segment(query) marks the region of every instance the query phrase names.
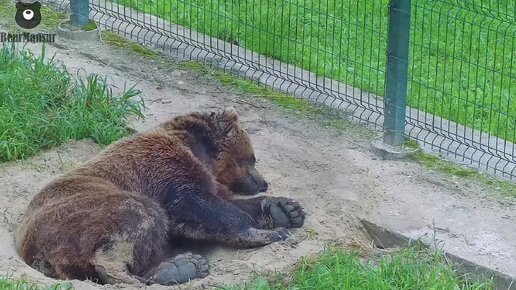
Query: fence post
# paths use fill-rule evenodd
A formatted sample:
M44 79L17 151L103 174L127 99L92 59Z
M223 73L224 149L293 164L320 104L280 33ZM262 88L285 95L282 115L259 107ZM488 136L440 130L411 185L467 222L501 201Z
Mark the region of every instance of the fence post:
M383 141L390 145L401 145L404 141L405 126L408 73L409 40L410 32L410 18L411 0L389 0L389 15L387 43L386 78L386 83L384 103L384 134Z
M89 24L89 0L71 0L70 3L70 8L71 12L70 19L71 25L78 28L81 28Z

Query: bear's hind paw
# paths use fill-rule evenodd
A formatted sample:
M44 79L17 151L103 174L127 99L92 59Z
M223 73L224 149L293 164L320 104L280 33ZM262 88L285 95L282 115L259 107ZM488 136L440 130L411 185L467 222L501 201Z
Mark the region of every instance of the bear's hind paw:
M153 270L149 278L148 283L151 284L172 285L185 283L193 279L206 277L209 273L209 266L207 260L198 254L186 253L175 256L172 260L160 264L157 268Z

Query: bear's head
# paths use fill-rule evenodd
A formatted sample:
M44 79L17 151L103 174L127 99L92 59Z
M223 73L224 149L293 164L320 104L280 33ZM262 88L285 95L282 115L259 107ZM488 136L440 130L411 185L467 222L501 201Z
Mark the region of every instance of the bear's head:
M250 138L246 131L240 126L238 113L232 108L228 108L218 114L212 113L211 117L217 129L216 139L217 153L215 164L215 174L217 181L225 185L235 193L243 195L253 195L258 193L267 191L268 185L256 168L256 159Z
M17 24L21 27L25 29L30 29L34 28L40 24L41 20L41 12L40 10L41 6L41 2L28 3L20 2L16 2L16 8L17 10L15 16L15 20Z
M244 195L252 195L267 191L268 185L255 166L256 160L250 138L245 130L241 127L238 114L233 108L227 108L219 113L195 112L175 117L159 126L186 144L205 166L210 169L217 181L225 186L234 193Z

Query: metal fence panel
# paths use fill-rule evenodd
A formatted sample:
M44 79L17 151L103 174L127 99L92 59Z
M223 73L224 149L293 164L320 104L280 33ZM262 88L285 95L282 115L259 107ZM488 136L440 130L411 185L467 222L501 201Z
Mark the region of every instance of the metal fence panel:
M516 86L516 75L514 69L516 62L515 50L516 28L516 3L510 0L488 1L419 0L414 2L412 11L411 56L409 90L407 104L412 108L420 109L407 116L408 123L431 131L435 134L418 135L418 129L408 133L413 137L439 149L490 170L514 178L516 173L514 166L516 159L514 142L516 138L516 100L514 93Z
M379 128L383 128L386 69L387 29L389 8L386 0L114 0L90 0L91 17L99 22L102 26L145 44L162 48L180 58L207 61L218 67L235 71L244 76L284 92L344 110L349 113L349 119L365 121ZM483 169L516 179L516 99L514 95L516 88L515 66L516 62L516 2L512 0L412 0L409 55L409 70L407 100L406 135L442 152Z

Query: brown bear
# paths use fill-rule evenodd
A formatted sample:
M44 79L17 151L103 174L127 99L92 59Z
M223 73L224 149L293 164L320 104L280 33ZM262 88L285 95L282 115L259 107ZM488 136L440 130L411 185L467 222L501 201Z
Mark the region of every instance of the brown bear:
M91 279L100 283L116 283L177 284L208 275L209 267L205 258L191 253L180 254L169 260L161 260L171 238L180 237L246 247L256 247L286 239L289 233L285 228L302 227L305 215L303 208L295 201L287 198L264 196L238 199L234 194L253 195L267 190L268 184L255 168L256 159L249 136L240 124L235 109L229 108L219 113L204 113L196 112L176 117L147 132L139 133L108 146L99 156L80 167L54 180L40 191L30 203L15 237L18 254L30 265L50 277L64 279Z

